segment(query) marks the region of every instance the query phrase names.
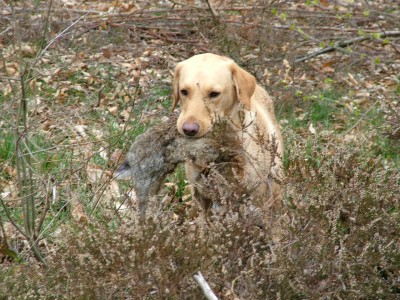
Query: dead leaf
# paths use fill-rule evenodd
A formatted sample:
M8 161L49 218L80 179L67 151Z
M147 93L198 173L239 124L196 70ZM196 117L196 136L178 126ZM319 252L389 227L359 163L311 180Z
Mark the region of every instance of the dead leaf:
M8 182L2 189L0 196L4 201L5 205L9 206L14 205L16 200L18 200L18 192L16 187L13 182Z
M119 165L123 160L124 162L125 156L122 150L118 148L117 147L111 155L109 160L109 164L113 166L115 165Z
M346 134L344 137L344 139L343 139L345 143L355 142L357 139L358 138L354 135L350 134Z
M305 119L306 115L305 113L302 113L294 119L301 121Z
M316 135L316 131L312 123L311 122L308 128L309 132L314 135Z
M124 122L130 121L129 120L129 119L131 115L131 113L126 109L124 110L120 113L120 115L122 118Z
M104 147L100 147L100 148L97 152L103 159L107 161L108 159L108 155L106 149Z
M368 102L369 102L370 98L370 93L366 91L360 91L355 95L357 99L354 100L355 103L359 105L362 105Z
M111 49L109 48L104 48L106 49L102 49L102 55L106 58L108 59L112 57L113 53Z
M122 203L118 201L117 202L116 200L115 205L116 210L122 212L127 210L130 208L124 203Z
M80 201L74 197L72 198L71 199L71 215L75 221L76 221L81 224L86 224L88 219L87 216L85 209L85 208L82 203L78 202Z
M45 131L49 131L52 124L53 123L49 120L45 120L41 125L41 129Z
M54 93L54 98L59 102L62 104L65 103L65 102L68 97L67 93L65 93L66 89L64 88L57 90L55 94Z
M329 6L329 1L327 0L319 0L319 2L321 5L326 7Z
M108 177L107 171L95 165L88 165L86 169L87 179L88 177L89 182L93 184L98 183L103 179Z
M345 129L344 128L344 125L342 124L334 124L334 126L333 126L336 131L341 130Z
M19 64L16 62L12 62L14 63L7 63L6 66L6 73L7 75L12 77L15 76L19 76Z
M87 131L87 126L85 125L76 125L73 127L76 133L81 137L86 138L87 136L86 129Z
M112 105L114 106L108 106L107 109L110 114L114 116L117 116L118 112L118 106L116 105Z
M142 55L145 57L151 56L151 55L153 51L153 49L146 49L148 50L144 51Z
M350 81L350 83L351 83L355 86L357 86L359 83L358 82L351 73L348 73L348 77Z
M333 67L333 66L335 62L336 61L330 60L332 61L328 61L324 63L321 67L321 71L325 73L332 73L336 70Z
M21 48L21 53L23 57L34 57L36 52L36 50L33 46L27 45L23 45Z

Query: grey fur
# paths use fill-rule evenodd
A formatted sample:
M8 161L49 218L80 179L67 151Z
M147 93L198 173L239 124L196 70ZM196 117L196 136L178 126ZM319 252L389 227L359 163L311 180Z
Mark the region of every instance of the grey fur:
M154 126L138 137L131 147L127 155L127 160L119 167L115 173L117 179L122 178L131 177L134 189L138 199L139 213L144 214L146 210L148 198L158 194L167 175L173 172L178 164L189 161L194 164L205 168L209 163L217 161L226 161L232 159L232 153L228 154L226 149L221 148L225 141L218 140L214 137L195 139L185 138L178 133L176 126L176 122L177 116L175 115L164 122L162 122Z

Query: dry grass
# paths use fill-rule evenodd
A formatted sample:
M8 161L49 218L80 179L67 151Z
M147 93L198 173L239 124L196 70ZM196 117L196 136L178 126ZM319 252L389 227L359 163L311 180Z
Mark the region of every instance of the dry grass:
M70 227L64 234L59 245L60 237L49 238L48 243L57 245L57 251L47 256L49 268L45 269L24 265L15 266L5 278L2 287L3 293L19 296L65 299L76 298L105 299L126 298L191 299L200 297L200 291L192 279L193 272L201 270L215 291L221 298L228 299L234 295L242 299L366 298L394 298L399 291L399 247L398 233L400 229L398 194L400 173L381 169L377 160L363 161L358 149L352 150L348 147L313 143L309 149L315 154L304 160L305 144L289 149L291 159L288 168L290 182L286 191L285 202L281 214L270 216L270 222L264 231L254 226L250 218L232 212L223 217L215 217L212 223L206 227L187 222L180 225L174 221L172 211L161 212L155 207L146 222L141 225L129 220L91 220L87 226ZM279 228L279 241L271 232ZM325 158L332 149L336 152Z

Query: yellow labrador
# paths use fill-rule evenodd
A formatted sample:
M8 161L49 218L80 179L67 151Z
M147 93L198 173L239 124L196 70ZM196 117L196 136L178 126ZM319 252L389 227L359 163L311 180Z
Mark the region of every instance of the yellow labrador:
M229 125L227 130L236 135L243 145L244 165L244 178L255 187L253 195L263 201L276 199L280 194L280 187L279 182L283 175L282 165L283 151L283 142L279 126L275 117L273 101L265 90L257 84L255 78L229 58L209 53L194 56L182 62L178 63L175 69L173 88L174 105L173 110L179 102L181 110L177 123L178 130L182 135L193 138L198 138L204 136L213 129L213 124L221 118L226 119ZM185 167L187 179L194 185L199 178L201 170L187 162Z

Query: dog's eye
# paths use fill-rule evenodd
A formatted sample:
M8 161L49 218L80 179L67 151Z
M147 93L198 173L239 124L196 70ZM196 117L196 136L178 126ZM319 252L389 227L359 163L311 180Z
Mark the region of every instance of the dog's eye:
M180 93L185 96L189 95L188 94L188 91L186 89L182 89L181 91L180 89Z
M214 91L209 94L210 98L215 98L219 96L220 94L220 92L216 92Z

